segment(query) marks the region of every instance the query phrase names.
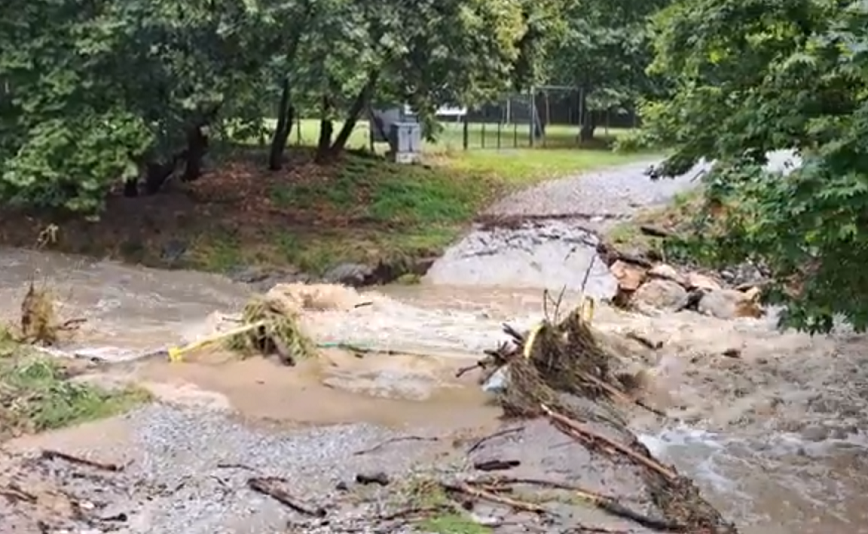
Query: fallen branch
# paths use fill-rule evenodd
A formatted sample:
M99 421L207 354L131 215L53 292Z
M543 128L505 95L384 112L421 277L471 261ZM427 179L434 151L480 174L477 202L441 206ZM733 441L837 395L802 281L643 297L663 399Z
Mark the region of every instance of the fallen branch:
M638 228L642 234L654 237L667 238L675 234L665 229L649 225L642 225Z
M653 459L640 454L632 450L628 447L590 430L569 418L555 412L543 404L541 407L544 413L555 423L560 423L553 425L566 434L576 438L582 441L594 441L602 443L605 446L626 456L638 463L658 473L671 481L677 480L678 474ZM567 432L563 427L566 427Z
M650 349L655 350L659 350L663 345L663 341L653 341L645 337L638 333L633 331L629 331L624 335L628 338L636 341L640 343Z
M660 410L650 406L640 399L631 399L626 394L610 384L598 378L583 371L576 371L579 376L603 389L615 399L628 404L634 404L662 417L668 417L665 413Z
M442 482L440 483L444 490L455 493L459 493L473 497L508 506L514 509L519 510L536 513L550 513L550 511L544 507L533 503L529 503L494 494L494 493L478 488L472 486L464 482L452 484L450 483Z
M474 481L484 483L497 490L501 486L507 484L522 484L535 485L565 490L572 492L574 496L614 516L632 521L652 530L674 532L684 532L684 526L672 522L655 519L630 509L619 502L616 498L574 485L555 481L527 478L512 478L502 477L489 479L478 479Z
M38 498L34 495L25 491L15 484L10 484L5 487L0 487L0 496L4 497L10 500L21 501L25 501L32 504L37 502Z
M41 450L41 458L48 460L54 460L58 459L66 461L70 463L81 465L111 472L119 472L124 470L126 466L116 464L99 462L79 457L66 453L50 450Z
M324 518L327 513L323 507L312 508L295 500L287 491L276 486L277 482L282 482L282 479L272 478L250 478L247 482L248 487L252 490L270 497L284 505L302 514L314 517Z
M70 319L57 326L57 329L63 331L69 331L78 329L81 325L87 322L87 318L73 318L75 319Z
M524 430L524 426L519 426L500 430L489 435L483 437L478 440L471 445L468 449L466 454L469 454L480 448L484 443L491 439Z
M365 449L354 452L353 455L362 455L377 451L390 444L403 441L438 441L442 438L436 437L414 436L401 436L399 437L391 438L368 449Z
M494 459L492 460L475 462L473 465L474 469L482 471L488 471L507 470L519 466L521 462L517 460L502 460Z
M455 378L461 378L465 374L469 372L473 371L477 369L483 369L485 368L481 360L475 363L475 364L459 368L455 374Z

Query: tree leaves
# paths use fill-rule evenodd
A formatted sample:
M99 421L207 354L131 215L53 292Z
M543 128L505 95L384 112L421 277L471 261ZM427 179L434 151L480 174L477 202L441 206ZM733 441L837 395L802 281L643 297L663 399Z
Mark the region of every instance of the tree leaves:
M660 173L674 175L703 158L717 163L707 177L709 193L723 199L728 209L723 219L704 216L697 238L688 243L714 261L760 261L772 271L775 283L769 301L787 306L783 324L814 332L827 331L833 324L832 318L840 313L860 329L868 328L868 305L861 297L868 289L868 274L862 266L868 259L868 104L864 88L868 78L868 32L866 3L817 0L776 1L680 0L657 16L654 69L674 80L676 89L672 99L649 104L646 117L650 135L673 142L675 152ZM788 173L770 172L761 167L770 151L790 148L802 157L802 165Z

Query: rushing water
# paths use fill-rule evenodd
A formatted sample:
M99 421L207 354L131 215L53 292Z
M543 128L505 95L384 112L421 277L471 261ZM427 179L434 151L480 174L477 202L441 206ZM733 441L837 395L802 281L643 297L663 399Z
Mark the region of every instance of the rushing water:
M677 416L667 425L646 421L637 423L649 448L697 480L715 505L749 532L777 533L868 532L868 436L862 431L866 402L866 346L859 337L819 338L776 333L763 321L724 322L685 313L661 318L627 316L603 309L598 312L599 327L611 333L640 328L665 338L665 356L650 362L659 380L661 403ZM35 265L42 271L38 280L47 279L64 304L63 316L88 318L82 343L108 345L115 349L142 350L181 340L214 311L235 311L249 294L247 288L201 273L156 271L51 254L4 250L0 256L0 292L5 303L19 302ZM318 336L338 338L422 352L472 354L501 340L500 325L503 320L525 327L544 312L541 291L489 288L420 286L383 288L360 316L345 314L319 324ZM744 348L743 361L729 361L709 356L734 343ZM396 403L369 405L371 414L400 408ZM1 310L7 318L17 313L17 306L9 304ZM567 294L564 306L575 304L575 295ZM212 370L214 384L220 382L219 370ZM411 412L395 412L410 418Z

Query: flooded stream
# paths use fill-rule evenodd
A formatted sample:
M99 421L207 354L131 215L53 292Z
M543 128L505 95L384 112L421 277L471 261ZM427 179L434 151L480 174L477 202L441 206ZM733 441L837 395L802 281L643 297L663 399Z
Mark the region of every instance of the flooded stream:
M868 532L868 440L862 430L868 401L868 345L862 337L842 334L814 338L793 333L776 333L770 319L723 321L686 312L657 317L621 313L601 306L595 319L599 330L616 337L633 329L664 343L660 352L629 346L629 358L652 376L647 397L673 415L665 425L646 416L638 416L633 424L651 450L695 478L715 505L747 532L779 533ZM186 385L199 392L216 391L246 417L300 424L324 424L364 421L391 426L422 425L455 429L491 425L497 411L486 403L473 377L454 379L454 371L503 339L499 327L504 320L524 328L540 318L543 298L540 290L423 285L381 288L364 296L373 303L351 313L326 312L310 325L316 339L357 343L407 355L354 358L340 351L329 352L320 360L277 372L273 363L261 359L241 361L207 353L177 367L154 359L118 366L118 372L150 383ZM248 288L215 276L189 272L165 272L58 255L4 250L0 255L3 302L19 303L35 265L58 294L64 318L85 317L89 320L77 343L78 348L103 347L103 354L121 358L188 339L216 312L235 312L250 294ZM722 357L724 349L739 346L741 359ZM16 316L17 305L8 304L0 310L7 319ZM566 294L565 305L575 305L575 294Z

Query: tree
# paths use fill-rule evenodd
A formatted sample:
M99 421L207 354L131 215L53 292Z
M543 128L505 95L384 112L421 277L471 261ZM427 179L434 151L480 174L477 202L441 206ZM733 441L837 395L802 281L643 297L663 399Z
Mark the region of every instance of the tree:
M199 178L210 138L248 138L264 134L267 117L276 117L268 167L279 170L294 117L316 110L322 121L317 159L328 163L341 154L357 122L375 101L413 105L426 119L443 103L468 103L494 95L515 79L518 61L537 50L535 39L528 39L528 25L539 23L538 9L528 0L425 0L411 4L396 0L375 4L359 0L124 0L120 2L94 0L83 7L77 0L9 0L0 9L0 201L85 212L100 209L107 191L122 182L129 197L138 194L141 180L146 194L156 193L172 175L189 182ZM344 119L338 132L332 121Z
M648 18L666 5L669 0L619 0L615 1L593 0L566 0L563 17L566 22L565 34L551 54L550 79L553 83L577 87L580 91L583 113L580 137L584 141L592 139L596 123L593 111L633 103L639 96L647 94L653 88L653 81L646 75L645 70L652 56L647 29Z
M768 302L786 306L783 324L815 332L830 330L835 315L842 314L859 330L868 328L868 272L864 267L868 261L868 7L864 1L808 0L679 0L655 18L655 71L671 78L676 88L670 100L650 103L644 110L649 136L673 146L674 152L657 173L659 177L680 174L701 158L716 162L707 179L709 202L726 207L722 218L703 213L697 237L687 243L708 260L728 262L750 260L764 264L772 274L774 283L767 295ZM763 171L769 151L791 148L802 158L802 165L788 173Z

